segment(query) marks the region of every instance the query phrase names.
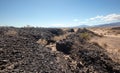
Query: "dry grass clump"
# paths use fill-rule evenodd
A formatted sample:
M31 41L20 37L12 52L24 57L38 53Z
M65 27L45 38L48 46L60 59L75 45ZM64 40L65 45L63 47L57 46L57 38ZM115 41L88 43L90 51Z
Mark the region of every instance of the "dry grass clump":
M36 43L43 45L46 45L48 42L44 39L39 39Z
M57 36L53 37L53 40L58 41L66 38L66 36L64 35L62 36Z
M90 37L89 33L83 32L85 33L81 33L80 36L79 34L80 38L87 40L91 39L90 38Z
M9 31L5 32L5 35L14 36L18 34L17 31L13 30L7 30Z

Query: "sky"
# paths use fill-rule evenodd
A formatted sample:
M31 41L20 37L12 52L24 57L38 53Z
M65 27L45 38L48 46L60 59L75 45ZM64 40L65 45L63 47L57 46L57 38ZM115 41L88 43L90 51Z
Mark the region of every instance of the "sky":
M114 22L120 22L120 0L0 0L0 26L10 26L19 27L23 27L28 25L36 27L67 27L83 25L87 25L91 26L94 25L102 24Z

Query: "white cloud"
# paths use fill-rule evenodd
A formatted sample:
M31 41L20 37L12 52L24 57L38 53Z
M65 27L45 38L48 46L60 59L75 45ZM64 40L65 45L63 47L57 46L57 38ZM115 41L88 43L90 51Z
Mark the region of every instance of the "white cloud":
M88 19L91 20L102 19L103 17L104 16L99 16L99 15L95 17Z
M105 21L119 21L120 19L120 14L109 14L111 15L104 16L103 19Z
M98 15L94 17L86 19L81 22L79 22L79 24L92 25L104 24L109 23L116 22L120 22L120 14L110 14L106 15L102 16L104 15Z
M89 22L90 20L94 21L99 20L100 21L111 22L116 21L120 21L120 14L108 14L110 15L102 16L103 15L99 16L99 15L95 17L91 18L89 18Z

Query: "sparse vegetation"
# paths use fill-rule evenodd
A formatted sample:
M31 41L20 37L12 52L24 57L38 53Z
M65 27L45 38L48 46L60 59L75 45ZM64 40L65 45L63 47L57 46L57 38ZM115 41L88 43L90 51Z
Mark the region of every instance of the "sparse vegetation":
M14 30L7 30L9 31L5 32L5 35L13 36L17 35L17 32Z

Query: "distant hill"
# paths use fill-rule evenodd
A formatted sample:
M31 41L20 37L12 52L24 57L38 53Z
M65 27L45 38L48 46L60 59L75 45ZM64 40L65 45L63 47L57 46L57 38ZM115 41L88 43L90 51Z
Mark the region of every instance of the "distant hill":
M104 24L93 26L94 27L116 27L120 26L120 22L117 22L115 23Z
M117 23L113 23L103 24L95 25L95 26L83 25L76 26L73 28L79 28L92 27L120 27L120 22L115 22Z
M80 28L91 27L88 25L78 25L80 26L75 26L75 28Z

